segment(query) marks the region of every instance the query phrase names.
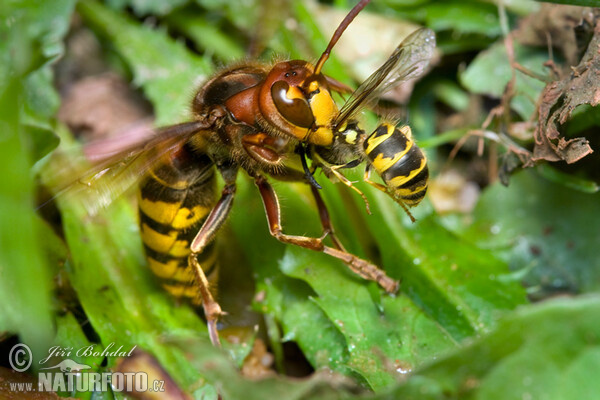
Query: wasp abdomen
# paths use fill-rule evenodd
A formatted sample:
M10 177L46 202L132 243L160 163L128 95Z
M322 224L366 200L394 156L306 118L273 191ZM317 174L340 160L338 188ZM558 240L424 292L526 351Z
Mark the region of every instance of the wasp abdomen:
M190 245L216 201L214 168L211 159L204 155L193 155L184 148L176 155L165 160L152 168L142 182L138 193L141 237L145 248L148 263L154 274L160 278L163 287L174 296L190 298L195 302L199 301L200 297L193 270L188 265L188 257L191 252ZM216 251L212 242L197 258L210 282L215 281L217 274Z
M417 205L424 197L427 189L428 171L426 156L413 140L410 127L406 125L399 128L391 124L384 123L377 128L367 139L364 143L365 152L371 165L382 178L390 195L404 204L411 207Z

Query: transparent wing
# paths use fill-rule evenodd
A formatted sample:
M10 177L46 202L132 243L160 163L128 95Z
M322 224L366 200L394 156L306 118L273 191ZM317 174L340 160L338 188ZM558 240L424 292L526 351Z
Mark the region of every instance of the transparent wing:
M421 28L404 39L384 64L360 85L342 107L339 115L333 126L339 126L353 117L364 108L373 106L384 92L403 82L420 76L428 66L436 45L435 33L427 28Z
M48 165L48 170L43 173L44 179L55 195L51 200L60 197L64 197L84 207L89 215L94 215L102 208L106 207L116 198L145 176L146 172L161 159L177 151L193 135L212 126L202 121L196 121L171 126L155 131L151 136L133 142L123 143L123 139L119 138L96 142L85 146L83 150L87 157L75 157L59 152L53 156ZM94 161L90 167L90 160Z

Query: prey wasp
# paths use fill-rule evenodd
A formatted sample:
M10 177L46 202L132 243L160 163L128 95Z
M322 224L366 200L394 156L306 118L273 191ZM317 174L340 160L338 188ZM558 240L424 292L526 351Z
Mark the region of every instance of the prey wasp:
M321 73L329 54L345 29L370 0L361 0L341 22L324 53L315 65L305 61L295 60L266 64L245 62L220 71L202 86L191 103L192 121L160 129L148 139L117 151L87 172L78 182L86 185L85 191L78 190L79 198L90 211L107 204L128 186L139 180L138 201L141 234L150 268L162 281L164 288L174 296L188 298L195 304L203 307L212 343L219 345L216 323L223 312L208 288L218 272L213 240L233 206L238 171L242 169L254 180L262 199L271 235L282 242L325 253L340 260L361 277L377 282L386 292L395 293L399 284L375 265L346 251L336 236L313 174L320 169L358 191L339 169L355 167L366 160L365 180L390 195L408 212L408 207L418 204L426 193L428 172L425 156L412 140L409 127L383 123L368 135L355 118L361 110L374 105L382 93L401 82L422 75L435 49L435 34L429 29L417 30L399 45L388 60L354 92L339 110L332 97L332 92L345 93L351 92L346 86ZM309 183L318 208L323 232L320 238L290 235L282 229L278 197L267 178ZM219 196L216 184L216 171L223 177L224 185ZM372 169L382 178L383 184L368 180ZM333 247L323 243L326 236L331 238Z

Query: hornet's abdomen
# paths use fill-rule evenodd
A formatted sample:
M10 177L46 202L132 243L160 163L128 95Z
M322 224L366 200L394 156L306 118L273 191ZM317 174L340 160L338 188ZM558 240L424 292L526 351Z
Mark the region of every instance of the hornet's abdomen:
M188 265L188 257L191 253L190 245L216 201L214 168L213 163L208 156L195 152L184 145L177 153L165 156L164 160L153 167L142 181L138 192L139 201L140 229L148 263L154 274L160 278L163 287L174 296L189 298L196 304L201 302L198 286L194 279L194 273ZM207 278L213 283L217 277L217 256L213 241L197 258Z
M410 127L406 125L399 128L391 124L384 123L377 128L367 139L364 143L365 152L370 164L381 177L386 185L388 193L396 200L410 207L416 206L424 197L427 191L428 171L426 156L413 140Z

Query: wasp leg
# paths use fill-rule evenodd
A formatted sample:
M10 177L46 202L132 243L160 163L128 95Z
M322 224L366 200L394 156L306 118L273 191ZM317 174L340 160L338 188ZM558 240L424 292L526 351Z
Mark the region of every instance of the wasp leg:
M271 235L280 241L284 243L292 244L330 255L343 261L354 272L365 279L375 281L385 290L389 293L395 293L398 288L398 282L387 276L384 271L372 264L345 251L328 247L323 244L322 238L313 238L309 237L283 234L281 225L280 210L278 199L271 185L261 176L255 177L255 183L259 189L263 201Z
M344 175L337 171L337 169L345 167L343 166L332 166L327 169L332 172L336 177L342 183L356 192L360 195L365 203L366 210L369 215L371 214L369 203L367 198L358 188L354 186L352 182L345 177Z
M369 164L366 168L363 181L367 183L385 193L395 199L397 203L401 205L401 206L410 218L413 223L417 221L416 220L406 206L402 201L398 200L393 196L385 185L375 182L370 180L370 176L371 170Z
M346 251L344 247L339 239L335 233L333 228L328 210L317 188L312 185L310 185L312 193L318 208L320 220L324 231L323 239L328 235L333 241L334 245L337 249L345 252Z

